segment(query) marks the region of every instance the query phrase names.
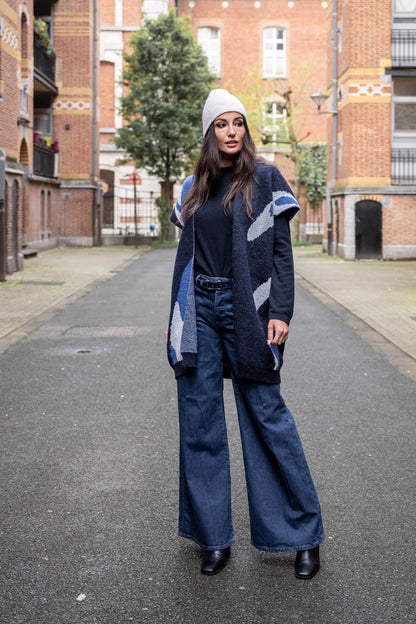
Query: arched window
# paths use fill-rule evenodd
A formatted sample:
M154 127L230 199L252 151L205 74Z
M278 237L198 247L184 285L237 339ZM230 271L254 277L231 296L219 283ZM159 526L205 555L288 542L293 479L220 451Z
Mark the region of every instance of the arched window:
M198 43L200 44L208 59L209 69L218 76L221 74L221 46L220 29L209 27L198 28Z
M29 154L27 142L24 138L21 142L20 146L19 155L19 162L23 165L29 165Z
M263 73L264 77L277 77L286 75L286 33L285 29L276 27L265 28L263 32Z

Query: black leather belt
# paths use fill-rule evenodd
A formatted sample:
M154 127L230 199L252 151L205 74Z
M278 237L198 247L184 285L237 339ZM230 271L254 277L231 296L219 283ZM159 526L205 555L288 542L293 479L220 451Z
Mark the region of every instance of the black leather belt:
M195 283L200 287L209 291L221 290L223 289L232 288L232 278L223 278L211 277L203 275L197 275L195 278Z

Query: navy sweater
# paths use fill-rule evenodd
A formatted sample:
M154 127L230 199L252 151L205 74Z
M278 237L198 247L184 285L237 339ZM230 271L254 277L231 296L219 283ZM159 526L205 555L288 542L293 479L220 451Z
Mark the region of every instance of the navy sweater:
M288 184L275 166L260 162L256 166L252 198L253 216L248 217L241 192L237 194L232 203L232 252L234 331L238 370L240 377L271 383L280 383L281 349L267 343L267 330L270 308L270 294L272 275L276 258L275 219L284 214L287 223L296 213L299 208ZM195 179L191 176L184 181L181 198L176 204L170 219L183 229L177 252L172 283L171 309L168 330L168 358L177 376L188 373L197 364L197 340L194 289L195 222L194 216L183 222L180 212L181 206ZM282 276L283 281L293 281L293 263L286 255L285 260L279 264L278 271ZM278 301L272 304L280 307L285 296L278 294ZM287 309L288 316L282 320L290 321L291 311Z

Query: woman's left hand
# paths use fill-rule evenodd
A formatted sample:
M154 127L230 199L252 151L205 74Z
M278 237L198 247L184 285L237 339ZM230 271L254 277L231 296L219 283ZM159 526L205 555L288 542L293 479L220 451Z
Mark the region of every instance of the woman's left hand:
M287 340L289 332L289 328L288 324L283 321L276 319L270 319L268 325L268 334L267 338L269 344L281 345Z

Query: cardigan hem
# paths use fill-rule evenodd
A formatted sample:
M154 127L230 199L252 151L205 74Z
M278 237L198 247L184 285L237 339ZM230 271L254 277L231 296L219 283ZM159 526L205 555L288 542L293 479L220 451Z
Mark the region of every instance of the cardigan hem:
M280 371L277 371L263 368L255 367L251 365L246 365L240 362L239 363L239 377L268 384L280 384L281 380Z

